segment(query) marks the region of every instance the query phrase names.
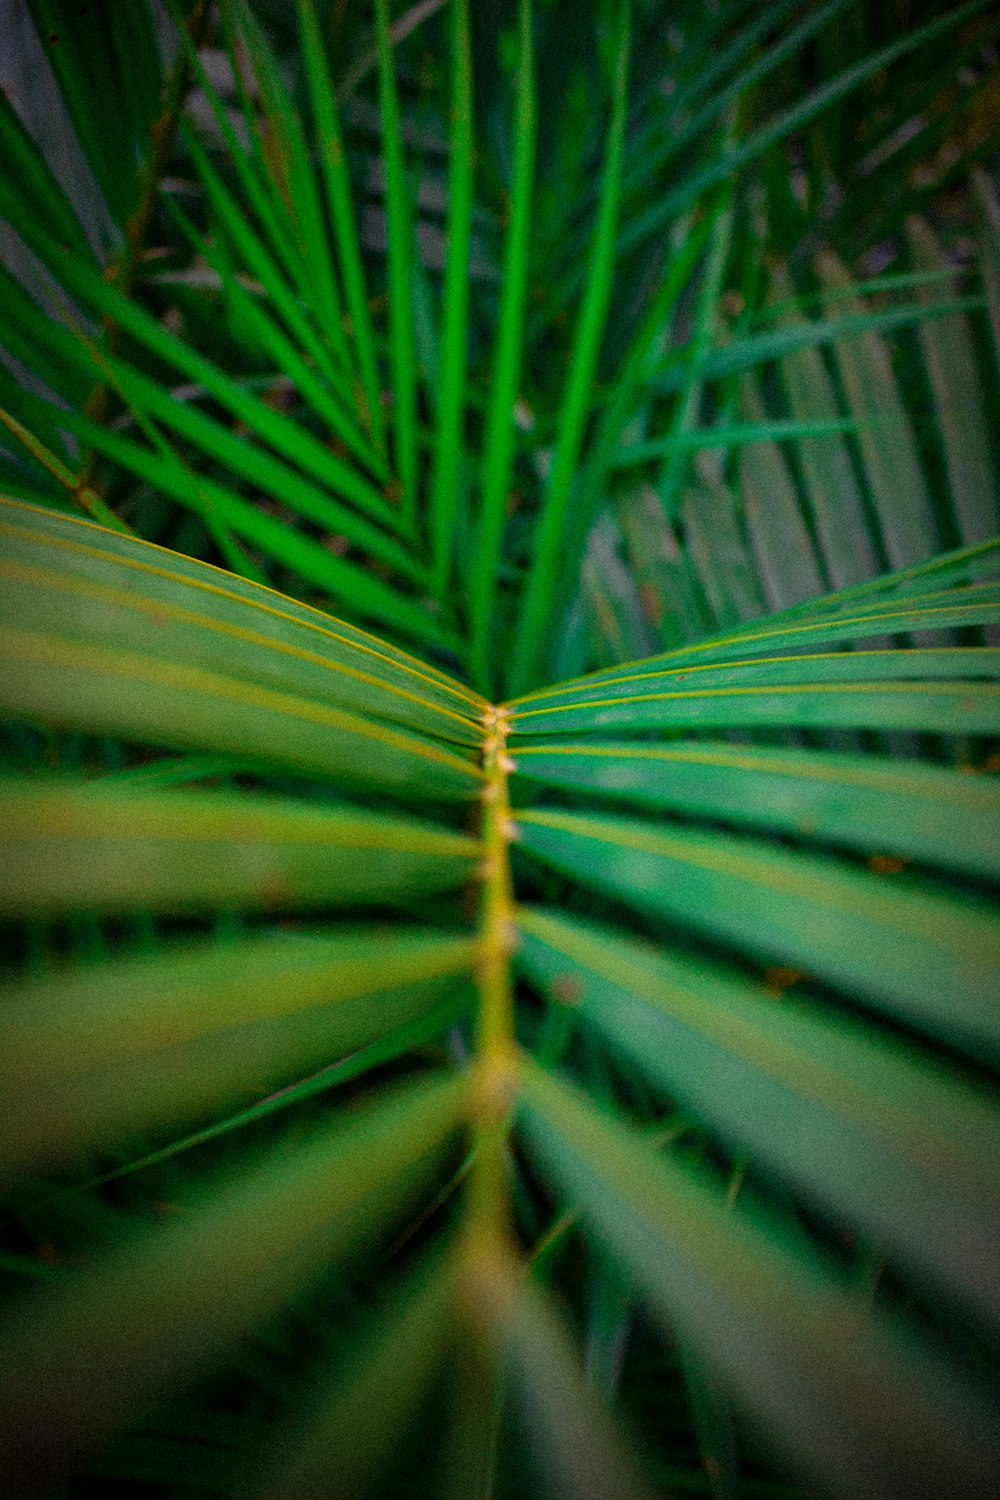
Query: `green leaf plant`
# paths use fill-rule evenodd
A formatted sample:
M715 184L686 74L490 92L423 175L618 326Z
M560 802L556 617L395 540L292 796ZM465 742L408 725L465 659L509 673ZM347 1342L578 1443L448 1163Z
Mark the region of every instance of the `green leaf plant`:
M893 223L907 271L860 285L842 258L857 221L836 199L824 241L804 239L775 178L783 149L805 154L807 179L880 185L878 144L926 105L939 149L947 35L967 61L991 40L985 6L921 7L894 31L851 4L682 6L664 41L662 6L614 0L569 25L567 7L519 1L492 19L464 0L406 11L297 4L294 25L241 1L181 7L163 62L152 8L32 4L86 166L107 210L108 244L88 241L73 197L8 101L0 113L11 265L0 274L0 920L5 995L0 1010L0 1494L13 1497L528 1497L992 1498L1000 1484L1000 918L1000 695L996 317L998 196L985 164L971 176L979 291L960 286L917 192L901 192ZM822 135L824 119L869 86L883 105L854 155ZM925 441L911 423L917 391L932 419ZM889 339L912 356L895 383Z

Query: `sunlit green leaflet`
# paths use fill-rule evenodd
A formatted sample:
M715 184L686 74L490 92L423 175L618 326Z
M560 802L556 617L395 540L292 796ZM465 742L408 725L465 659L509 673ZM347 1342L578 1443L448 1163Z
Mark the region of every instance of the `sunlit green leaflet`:
M233 743L231 726L239 719L241 749L277 763L321 770L338 751L323 726L348 730L353 719L342 710L364 706L367 719L352 722L369 747L355 771L362 780L395 779L421 764L452 765L470 796L479 772L449 748L387 727L374 734L369 718L379 688L385 720L448 741L476 745L482 699L361 631L217 570L38 510L7 502L0 532L0 566L4 575L3 627L9 634L7 650L24 661L27 670L6 680L5 693L49 703L48 713L59 718L60 694L74 697L94 730L124 729L123 715L147 712L166 722L162 699L150 698L153 683L187 709L172 722L170 742L178 748L222 750ZM233 717L227 730L222 702Z
M923 659L866 659L859 653L839 653L845 660L750 662L729 672L705 668L701 678L697 669L641 676L631 682L597 685L578 699L523 708L513 721L514 733L562 733L581 730L713 728L746 726L904 729L994 735L1000 732L1000 687L975 681L975 673L995 675L996 659L983 661L977 657L931 663ZM971 674L963 681L935 681L935 676L957 675L964 666ZM910 685L905 678L927 678L917 686ZM714 685L728 677L733 685Z
M380 453L385 451L385 432L380 400L376 360L362 264L351 198L351 190L337 110L323 54L312 0L300 0L300 18L303 52L320 151L320 160L327 202L335 234L346 304L351 320L367 408L366 415Z
M610 699L654 697L659 684L665 688L676 673L744 660L751 661L777 651L794 661L793 673L809 670L809 649L829 644L862 641L867 637L960 625L987 623L994 618L999 596L994 582L998 545L993 541L948 559L942 558L867 585L860 585L816 601L807 601L761 621L643 662L629 664L547 690L541 688L514 701L507 710L515 732L527 732L530 724L539 728L547 715L547 729L575 727L569 722L579 704L603 705ZM839 664L845 684L866 669L851 666L852 651ZM992 657L954 658L946 651L940 658L927 657L926 661L980 660L987 671ZM915 664L926 658L901 654L884 659ZM974 582L978 573L988 582ZM773 662L761 670L775 670Z
M368 444L362 440L342 398L334 395L333 390L310 366L308 352L304 355L264 306L262 298L247 288L233 270L229 258L197 231L178 205L170 204L171 211L193 245L217 274L231 304L238 312L248 334L263 343L279 367L294 383L303 398L365 465L381 478L388 478L388 471ZM211 184L213 175L206 159L202 161L202 176ZM224 190L220 181L216 186L217 200L221 199Z
M288 323L334 385L344 385L349 379L348 354L339 319L331 319L327 328L318 328L308 312L312 284L310 259L327 267L320 277L326 296L335 298L326 248L321 238L315 239L310 251L305 251L289 218L281 146L273 146L268 155L261 143L288 129L289 112L275 100L283 88L261 47L258 33L254 50L267 77L260 92L267 95L273 116L260 131L229 25L226 36L230 61L246 132L245 145L190 41L184 44L196 77L209 103L230 164L238 177L242 197L254 210L260 234L248 222L239 202L231 196L215 173L200 171L208 162L195 137L189 136L203 181L231 241L238 246ZM240 6L229 4L229 20L235 8L251 30L254 19ZM310 181L303 190L311 198L314 184ZM291 133L301 136L293 121ZM283 116L276 126L273 113ZM320 222L313 216L314 234Z
M530 207L536 148L535 88L531 0L519 0L519 57L511 211L505 246L501 305L499 310L494 375L484 444L482 489L472 570L470 610L470 660L473 675L482 687L490 678L488 642L490 619L495 599L514 449L514 408L518 390L529 256Z
M384 137L388 247L390 350L393 389L394 457L401 486L404 514L414 520L416 512L417 456L417 397L410 265L413 255L413 227L409 185L406 178L394 61L388 33L388 8L386 0L375 0L375 19L378 50L379 97Z
M683 647L671 655L679 663L666 668L664 657L633 664L632 672L574 683L511 704L509 726L514 736L632 728L736 727L746 725L905 728L995 734L1000 730L997 678L1000 662L996 647L799 653L737 658L730 649L721 649L722 665L693 660ZM899 608L867 614L864 626L904 619L923 627L945 616L945 623L992 620L1000 598L995 588L969 590L975 600L960 607L937 602L919 613ZM747 645L807 644L826 632L835 636L836 626L824 624L797 631L749 638ZM858 627L847 620L841 628L848 634Z
M359 618L373 618L422 644L456 651L461 640L411 596L354 565L320 541L270 515L212 479L193 476L172 454L154 451L71 413L65 423L105 454L120 461L156 489L202 511L207 510L266 557L294 570L300 578L357 610Z
M627 108L627 91L631 36L629 2L625 0L618 7L611 82L613 107L607 140L600 201L591 252L591 268L576 322L573 349L558 422L559 439L538 519L530 567L524 589L507 681L514 691L525 688L536 672L542 640L550 621L561 560L560 553L577 459L581 450L588 408L589 388L594 376L611 295L614 252Z
M235 48L234 22L238 25L240 42L246 47L258 93L260 111L251 116L255 134L254 153L264 166L264 179L273 204L270 220L287 231L295 251L303 302L312 308L334 357L352 375L352 360L344 326L335 265L329 250L319 182L313 166L301 119L263 32L251 8L239 0L225 0L231 63L234 77L241 79L239 60Z
M381 518L393 518L393 512L378 489L301 428L242 387L168 331L125 296L67 258L59 267L71 290L96 312L110 315L134 337L226 406L234 417L244 421L266 441L328 483L331 489ZM42 333L63 356L72 356L65 329L51 322L41 321ZM76 362L89 363L86 348L81 343Z
M443 632L399 588L364 577L356 565L336 557L311 538L274 522L227 487L201 475L196 479L169 453L153 451L72 412L62 413L52 407L53 416L100 451L114 457L185 504L201 508L274 557L284 561L358 608L426 641L429 630L440 639ZM266 482L304 517L365 547L411 580L423 578L423 570L404 546L274 455L250 446L193 406L177 400L138 373L118 363L108 368L118 391L133 398L139 418L150 412L181 434L229 461L235 473L252 482ZM394 521L392 509L371 485L288 419L244 391L141 314L136 329L147 333L156 351L172 350L186 371L234 406L265 441L273 438L296 463L312 468L314 475L375 512L376 519ZM53 348L84 368L93 368L87 350L55 322L43 321L42 327ZM122 298L111 304L125 323L132 326L132 305ZM100 301L107 290L97 278L87 285Z

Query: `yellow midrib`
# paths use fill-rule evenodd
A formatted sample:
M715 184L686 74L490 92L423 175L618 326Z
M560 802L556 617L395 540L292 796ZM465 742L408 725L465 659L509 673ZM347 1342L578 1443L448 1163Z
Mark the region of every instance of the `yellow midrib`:
M503 710L490 707L484 714L482 817L483 856L478 871L481 884L477 978L479 1005L475 1042L476 1073L472 1093L472 1129L475 1158L470 1180L466 1225L471 1247L497 1249L509 1236L509 1186L507 1180L506 1145L515 1078L514 1005L511 959L515 938L513 890L508 849L513 836L508 789L509 776L513 765L507 751L507 717Z

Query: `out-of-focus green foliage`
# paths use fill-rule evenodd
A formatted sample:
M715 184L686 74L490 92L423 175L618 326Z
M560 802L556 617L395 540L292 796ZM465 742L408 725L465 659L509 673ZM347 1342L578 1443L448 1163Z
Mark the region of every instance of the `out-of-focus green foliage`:
M87 4L18 0L0 119L0 660L0 1276L0 1491L9 1496L473 1497L993 1497L999 1486L1000 1063L1000 645L1000 226L995 9L984 3L794 4L428 0Z

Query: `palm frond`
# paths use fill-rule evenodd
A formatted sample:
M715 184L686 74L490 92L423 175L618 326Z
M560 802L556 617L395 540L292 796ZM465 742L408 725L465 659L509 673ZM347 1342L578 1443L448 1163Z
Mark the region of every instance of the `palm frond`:
M696 1492L721 1500L991 1496L997 1488L999 921L1000 582L995 134L982 126L996 25L987 5L681 4L471 6L196 4L67 7L25 0L89 185L70 179L5 98L0 206L11 264L0 273L0 922L2 933L0 1487L14 1495L155 1485L174 1495L636 1496Z

